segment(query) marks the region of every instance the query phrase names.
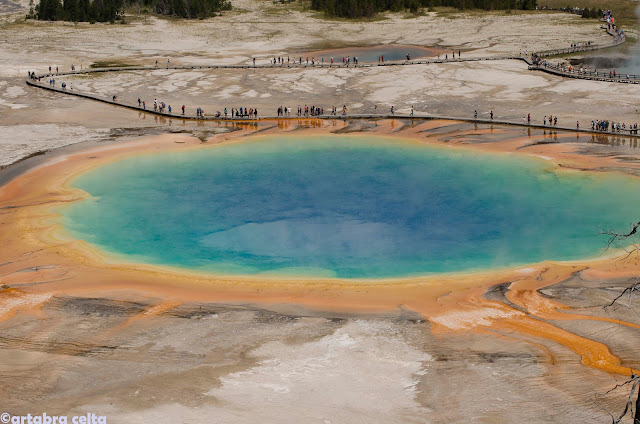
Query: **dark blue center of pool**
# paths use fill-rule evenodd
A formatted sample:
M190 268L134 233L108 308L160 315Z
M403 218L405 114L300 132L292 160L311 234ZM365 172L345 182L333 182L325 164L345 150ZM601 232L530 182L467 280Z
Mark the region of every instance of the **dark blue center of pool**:
M602 227L625 228L640 206L637 181L630 177L554 171L544 160L513 155L495 155L466 150L428 147L410 141L371 137L326 136L322 137L274 137L183 152L173 152L139 155L108 164L75 179L73 185L90 193L91 197L64 209L63 220L71 234L130 261L173 266L221 274L261 274L379 278L486 269L551 260L570 260L601 254L604 240L596 234Z

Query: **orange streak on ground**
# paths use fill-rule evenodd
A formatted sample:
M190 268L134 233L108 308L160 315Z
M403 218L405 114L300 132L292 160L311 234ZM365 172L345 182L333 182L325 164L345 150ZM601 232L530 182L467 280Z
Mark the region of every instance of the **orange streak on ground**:
M570 349L580 356L582 364L607 372L630 375L639 371L621 365L621 360L611 353L608 347L604 344L582 337L561 329L543 321L524 316L495 323L494 328L506 330L535 337L552 340Z
M63 238L51 207L82 199L86 194L67 185L69 178L103 163L136 153L203 148L200 141L184 134L168 134L119 145L95 149L61 158L31 171L0 188L0 207L3 212L0 228L3 242L0 246L0 257L5 262L0 267L0 283L18 284L35 282L33 277L17 270L51 264L70 271L68 279L0 291L0 321L24 309L36 310L50 297L57 294L116 296L135 292L167 299L144 313L131 318L123 327L143 318L159 315L183 302L196 301L290 305L297 305L316 310L355 313L383 313L402 307L418 312L433 324L433 332L445 335L450 332L515 333L536 340L549 340L565 346L580 356L583 364L605 371L628 375L630 371L603 344L575 335L500 302L482 297L488 287L510 281L514 290L512 302L538 313L555 313L565 305L544 302L534 294L536 289L561 281L587 265L543 263L526 268L460 275L380 280L345 280L314 278L265 278L246 276L208 276L139 264L124 264L106 256L85 242ZM442 145L438 138L421 132L429 128L457 124L457 122L431 121L413 126L403 126L409 120L376 121L375 134L389 135L402 128L402 135L424 143ZM317 122L309 118L304 125L313 128L296 131L297 125L290 128L298 134L325 134L345 126L347 122ZM259 125L247 125L239 131L210 138L206 144L239 141L257 127L268 127L269 122L261 120ZM459 144L451 147L468 149L513 151L516 144L527 144L531 139L519 138L517 142L489 143L473 146ZM581 156L563 151L560 157L588 167L599 166L612 159ZM605 269L611 276L621 272L638 272L638 264L622 264L617 271L610 268L609 261L591 261L589 267ZM558 147L536 146L536 153L553 156ZM564 145L562 149L575 149Z
M510 301L524 308L531 314L539 318L547 320L593 320L606 322L623 325L633 328L640 329L640 325L610 318L570 313L559 312L559 310L568 310L572 308L554 300L545 298L537 290L516 290L510 289L506 296Z

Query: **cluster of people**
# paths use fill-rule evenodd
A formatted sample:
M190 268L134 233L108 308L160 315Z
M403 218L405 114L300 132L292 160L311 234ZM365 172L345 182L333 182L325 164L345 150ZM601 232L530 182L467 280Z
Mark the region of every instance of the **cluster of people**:
M38 76L37 77L35 72L28 71L28 78L33 81L37 81L39 82L41 81L41 77Z
M274 58L270 58L270 63L273 65L277 64L282 65L284 65L285 61L283 57L272 57ZM288 56L286 59L286 63L288 64L290 62L290 58ZM302 63L302 58L300 58L300 63ZM294 59L294 65L295 63L295 57ZM254 66L255 64L255 58L254 60Z
M571 43L571 48L575 50L582 48L589 47L591 46L591 41L586 41L588 42Z
M452 52L452 59L455 59L456 54L455 50L453 51ZM458 57L460 60L461 54L461 50L458 50ZM448 53L445 53L445 60L448 60ZM439 60L441 57L441 53L437 53L439 54L437 56Z
M278 117L285 116L290 116L291 112L291 108L289 107L280 106L277 111L277 115ZM298 111L300 109L299 105L298 107Z
M337 107L333 105L330 115L337 115ZM347 109L345 104L343 107L343 109L342 114L345 115L347 114Z
M258 111L257 108L252 108L240 107L239 109L235 108L231 108L231 117L234 118L243 118L241 117L257 119L258 115ZM226 107L223 112L226 119L228 111ZM219 112L217 116L220 116Z
M153 108L155 112L158 112L163 113L166 107L167 107L165 103L164 102L160 102L156 99L154 99ZM168 108L168 112L171 113L171 107L169 104ZM140 98L138 98L138 103L140 106Z
M557 116L554 117L551 115L547 118L546 114L543 119L543 123L546 127L548 121L548 126L557 126L558 118Z
M627 131L631 134L638 134L638 123L628 125L628 126L624 123L616 122L605 120L591 120L592 130L607 132L627 132Z
M298 104L297 111L297 116L306 116L304 117L313 116L319 116L324 114L324 108L312 106L310 108L308 105L304 105L304 107L299 106ZM332 110L332 114L335 114L335 109L336 111L335 105ZM290 108L289 111L290 113Z

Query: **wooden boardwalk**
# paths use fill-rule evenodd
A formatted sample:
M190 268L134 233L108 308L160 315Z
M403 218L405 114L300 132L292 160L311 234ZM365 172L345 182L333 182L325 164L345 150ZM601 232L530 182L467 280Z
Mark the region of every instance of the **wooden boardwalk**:
M570 72L553 65L534 65L531 58L518 55L497 55L488 57L469 57L453 59L439 59L429 58L423 59L351 64L333 63L318 63L313 64L303 63L262 64L256 65L249 64L233 65L217 64L207 65L194 65L140 66L85 69L71 71L46 73L27 79L26 83L31 86L55 92L62 93L131 109L171 119L189 120L247 122L257 120L244 117L200 116L189 114L162 112L140 107L137 103L125 102L87 92L69 89L49 84L49 80L62 76L69 76L96 73L138 71L151 71L160 69L183 70L208 69L240 69L309 68L316 69L360 68L410 66L463 62L509 60L522 60L528 64L530 70L538 70L564 77L623 83L640 83L640 76L618 76L614 79L600 73L587 72L583 73L574 71ZM348 120L355 119L402 119L425 120L442 119L485 124L515 125L541 129L587 133L595 133L639 137L628 130L623 134L619 132L602 132L584 128L580 129L565 126L555 127L504 120L489 120L463 117L439 116L421 113L412 115L370 114L325 115L307 117L293 116L289 117L261 116L257 119L284 120L313 119ZM536 57L548 57L615 47L623 43L625 39L616 40L616 34L603 27L615 40L611 43L601 44L581 43L575 47L535 52ZM45 79L44 83L37 79Z

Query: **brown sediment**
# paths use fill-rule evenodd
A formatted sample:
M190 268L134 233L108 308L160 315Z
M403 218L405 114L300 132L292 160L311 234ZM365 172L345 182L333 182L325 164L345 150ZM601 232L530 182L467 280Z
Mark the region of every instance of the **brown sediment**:
M206 142L185 134L167 134L118 145L98 148L61 157L35 168L0 188L0 233L4 242L0 245L0 283L14 287L0 291L0 320L9 319L19 311L36 313L52 296L63 295L91 296L98 293L106 297L135 292L162 299L146 312L132 317L121 325L127 326L139 320L166 312L182 303L191 301L242 304L294 304L313 310L359 313L384 313L400 307L418 312L432 324L432 331L445 337L451 333L484 333L516 338L536 345L553 360L553 355L546 344L557 343L576 353L583 364L603 371L628 375L631 371L603 344L559 328L546 320L593 319L618 323L618 321L569 313L570 307L541 296L537 290L565 280L578 271L614 276L638 272L640 266L635 260L612 264L604 259L578 263L541 263L526 267L469 274L374 280L347 280L316 278L229 276L203 275L149 265L122 263L105 255L85 242L64 237L52 207L82 199L87 194L69 186L70 179L101 164L131 155L159 151L208 148L211 144L239 142L257 130L262 135L302 131L306 134L327 134L347 123L307 119L280 124L278 121L239 126L240 130L210 137ZM512 153L520 146L530 144L518 153L549 158L550 164L569 163L585 169L595 169L613 164L614 158L580 155L572 145L530 145L532 140L513 130L514 139L504 142L472 144L466 142L445 144L450 148ZM440 135L424 133L425 129L460 124L446 121L428 121L418 125L401 127L401 137L434 145L444 145ZM482 297L489 286L510 283L507 299L524 310ZM390 135L401 123L396 120L383 120L366 131L380 135ZM482 128L462 131L467 133L492 131ZM640 168L638 163L629 163L629 168ZM629 327L638 328L635 324L623 323ZM501 126L500 132L510 131Z

